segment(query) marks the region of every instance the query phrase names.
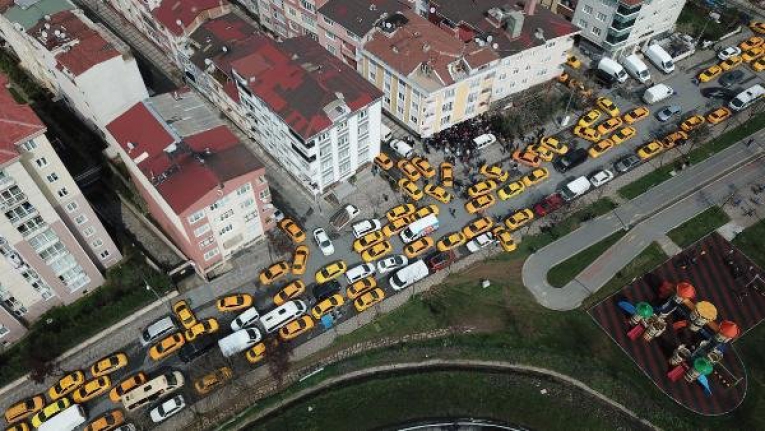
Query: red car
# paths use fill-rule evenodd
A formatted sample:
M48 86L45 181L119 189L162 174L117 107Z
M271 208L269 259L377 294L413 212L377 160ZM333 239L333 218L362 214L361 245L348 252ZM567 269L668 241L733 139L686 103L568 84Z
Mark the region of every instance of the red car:
M452 249L447 251L439 252L434 254L430 256L426 259L426 263L428 267L432 272L438 271L445 268L451 264L455 259L455 255Z
M549 195L534 205L533 210L537 217L542 217L557 210L562 207L565 203L564 199L557 193Z

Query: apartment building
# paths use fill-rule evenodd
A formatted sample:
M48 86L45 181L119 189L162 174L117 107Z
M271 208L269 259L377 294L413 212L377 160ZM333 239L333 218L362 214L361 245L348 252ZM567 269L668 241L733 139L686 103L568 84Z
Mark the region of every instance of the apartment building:
M428 19L421 17L413 10L406 10L392 14L379 21L361 51L361 60L357 68L361 74L384 92L383 108L420 136L428 136L486 112L493 102L551 80L559 75L578 29L567 21L544 8L538 8L535 0L520 5L506 0L477 0L470 2L455 0L430 1Z
M0 218L0 336L0 343L6 345L16 341L26 333L26 326L52 307L70 303L103 284L104 278L101 272L121 261L120 252L58 156L46 136L46 127L28 106L17 104L6 88L8 83L6 77L0 76L0 158L0 207L4 215Z
M17 55L23 67L55 95L63 98L83 120L95 129L99 129L131 106L149 96L134 59L128 47L102 26L95 24L67 0L0 0L0 33ZM114 85L114 77L120 77L120 85Z
M685 0L577 0L575 4L575 9L572 22L580 28L582 37L598 47L613 57L630 54L642 46L647 45L650 41L660 37L674 30L676 22L685 4Z
M206 21L230 13L232 5L226 0L106 0L111 6L162 50L172 61L178 61L179 52L186 43L186 38Z
M187 89L156 96L134 106L107 126L107 139L116 150L130 173L133 182L148 205L150 213L154 219L193 263L198 274L203 277L228 262L234 253L262 239L266 231L274 227L273 207L264 165L246 148L224 124L218 113L208 108L198 94Z

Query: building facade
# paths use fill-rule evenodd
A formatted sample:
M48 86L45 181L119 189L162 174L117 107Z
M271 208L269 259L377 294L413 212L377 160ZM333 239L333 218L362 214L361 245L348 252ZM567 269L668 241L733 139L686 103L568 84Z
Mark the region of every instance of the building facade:
M126 166L136 187L148 205L151 215L189 259L193 261L197 272L203 277L227 263L234 253L264 238L265 232L274 227L273 208L264 166L233 134L224 124L217 113L207 108L200 96L186 88L177 92L160 95L137 104L107 126L107 138Z
M24 335L26 326L52 307L70 303L103 284L104 278L101 272L121 261L120 252L47 139L45 126L28 106L17 104L6 89L7 81L3 76L0 81L0 124L4 133L0 137L0 208L3 212L0 222L0 295L0 344L12 343Z
M102 26L95 24L67 0L19 0L15 3L5 0L5 4L0 3L0 33L20 59L21 65L54 94L63 98L84 121L97 130L140 100L149 96L135 61L127 46ZM120 77L120 85L114 85L114 77Z
M613 57L630 54L641 47L673 30L681 11L685 4L685 0L578 0L576 4L572 22L580 28L582 37L592 44L597 46Z

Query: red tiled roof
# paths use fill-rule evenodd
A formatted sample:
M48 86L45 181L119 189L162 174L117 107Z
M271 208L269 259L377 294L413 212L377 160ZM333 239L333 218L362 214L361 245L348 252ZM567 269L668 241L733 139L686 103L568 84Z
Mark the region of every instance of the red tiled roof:
M182 35L185 29L189 27L199 15L208 10L217 8L228 4L228 0L164 0L159 7L151 11L158 22L159 22L172 33L177 36ZM183 26L177 25L179 21Z
M70 9L52 15L49 21L43 20L27 31L29 35L35 38L51 52L59 51L56 55L59 69L65 68L74 75L78 76L93 67L105 61L120 55L119 51L109 42L104 39L98 32L88 26L75 14ZM58 38L55 34L57 31L62 32L63 36ZM68 49L60 49L66 45ZM48 25L47 29L44 25Z
M0 134L0 164L3 164L20 156L15 145L45 130L45 126L29 106L17 103L8 90L7 91L8 80L4 75L0 75L0 130L3 130Z
M138 167L177 214L181 214L193 206L209 192L224 186L227 181L263 168L263 164L246 148L228 128L221 126L187 137L181 142L176 142L175 137L168 132L163 121L150 112L144 103L139 103L109 124L107 128L121 146L134 160L138 159ZM171 155L165 151L171 144L175 144L178 150ZM161 181L156 181L163 173L168 173ZM129 149L128 142L133 143L134 149Z
M382 97L382 93L354 70L332 55L308 36L293 38L278 43L267 37L261 35L253 37L249 43L254 52L230 63L232 68L245 79L254 78L249 83L249 87L253 94L262 100L288 124L293 131L306 140L321 132L332 125L332 121L325 111L326 106L337 100L339 94L351 111L355 112Z
M15 4L14 0L0 0L0 14L5 12L9 9Z

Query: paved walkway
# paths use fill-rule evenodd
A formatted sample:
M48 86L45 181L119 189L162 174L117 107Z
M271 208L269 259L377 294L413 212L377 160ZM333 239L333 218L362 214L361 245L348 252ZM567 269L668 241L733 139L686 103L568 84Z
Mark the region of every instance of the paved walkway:
M666 234L670 230L710 207L723 203L730 194L731 187L741 188L762 179L765 174L765 162L762 158L765 151L759 146L747 147L741 142L698 164L693 166L607 214L587 223L577 230L550 244L529 257L524 264L522 276L524 284L544 307L556 310L570 310L578 307L582 301L599 289L649 245ZM546 281L549 269L616 232L616 230L635 227L563 288L555 288ZM755 135L761 142L765 136L762 132Z

